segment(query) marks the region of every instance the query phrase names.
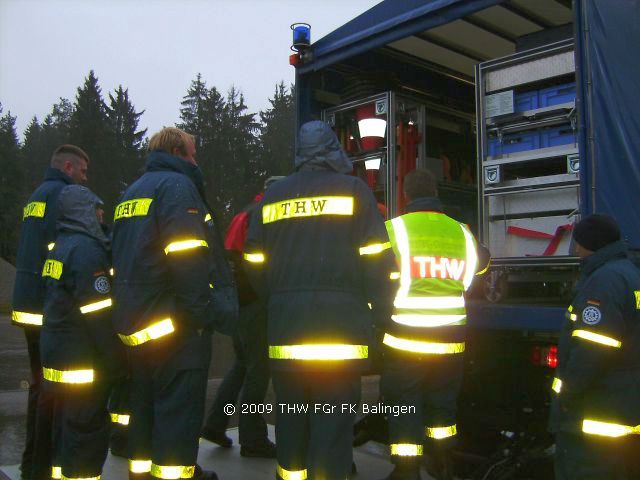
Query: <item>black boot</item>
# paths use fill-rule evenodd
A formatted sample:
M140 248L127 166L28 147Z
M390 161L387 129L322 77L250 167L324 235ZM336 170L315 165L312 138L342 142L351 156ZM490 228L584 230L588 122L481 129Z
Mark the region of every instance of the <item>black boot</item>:
M276 445L268 439L266 439L262 442L253 444L245 444L241 445L240 455L244 457L271 458L276 458Z
M232 439L228 437L224 431L216 431L205 428L201 432L201 437L224 448L231 448L233 443Z
M383 480L421 480L420 469L420 457L400 457L394 460L395 465L394 470Z
M194 475L192 479L193 480L219 480L219 478L216 473L216 472L209 470L206 471L202 469L199 465L196 465Z

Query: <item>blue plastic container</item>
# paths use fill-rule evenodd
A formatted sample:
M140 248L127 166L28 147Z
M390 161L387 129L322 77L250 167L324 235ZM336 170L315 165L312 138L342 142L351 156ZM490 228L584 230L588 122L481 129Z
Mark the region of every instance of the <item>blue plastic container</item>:
M501 150L501 155L521 152L540 148L540 134L536 131L527 131L504 135L502 139Z
M501 145L498 139L496 138L489 138L487 148L487 152L488 156L492 156L492 157L496 156L501 155Z
M538 108L542 108L575 101L576 97L576 82L559 85L540 90L538 96Z
M575 131L569 126L563 126L542 130L540 133L541 148L544 148L572 144L576 144L576 138Z
M539 92L536 90L527 92L515 93L514 100L514 112L522 112L539 108L538 105L538 100Z

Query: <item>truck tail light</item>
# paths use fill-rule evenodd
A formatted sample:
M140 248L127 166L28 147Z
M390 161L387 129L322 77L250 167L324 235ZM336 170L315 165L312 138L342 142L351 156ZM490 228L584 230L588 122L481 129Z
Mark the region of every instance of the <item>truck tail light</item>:
M531 353L531 357L530 357L532 365L545 367L552 368L556 368L558 364L558 349L556 345L549 345L545 346L533 346Z

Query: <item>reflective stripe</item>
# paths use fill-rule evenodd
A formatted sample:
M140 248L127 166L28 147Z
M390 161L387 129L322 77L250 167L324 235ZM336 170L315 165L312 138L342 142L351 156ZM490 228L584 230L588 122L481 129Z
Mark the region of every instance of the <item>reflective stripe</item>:
M32 325L42 326L43 322L43 315L25 312L16 311L12 311L12 320L17 323Z
M426 436L430 438L438 439L442 439L457 435L457 427L454 423L454 425L443 427L426 427L425 432Z
M616 339L592 332L585 330L575 330L572 332L572 336L582 338L589 341L612 347L619 348L621 347L622 343Z
M639 310L640 310L640 291L637 290L635 291L634 292L636 303L636 309Z
M121 203L116 206L114 217L114 221L124 218L130 218L136 216L145 216L147 215L151 204L153 200L152 198L139 198L126 201Z
M23 208L23 220L29 217L43 218L45 214L46 206L46 202L32 202L28 204Z
M62 274L63 270L63 263L59 261L51 259L47 259L43 267L42 276L45 277L50 277L59 280Z
M485 274L487 272L491 265L491 260L489 260L486 266L481 270L475 273L476 276L481 276Z
M51 244L50 242L47 246L48 251L52 251L54 249L55 245L55 244L53 241Z
M110 413L110 416L112 423L116 423L122 425L128 425L130 421L130 416L127 414Z
M260 253L244 253L243 258L247 261L253 263L263 263L265 260L264 254Z
M275 359L312 360L340 360L361 359L368 358L368 346L364 345L332 344L305 344L301 345L269 346L269 357Z
M129 335L117 334L123 343L129 346L137 346L147 342L147 341L154 340L169 334L175 331L171 318L167 318L153 324L148 327Z
M562 383L564 382L558 378L554 378L551 386L552 390L556 392L556 393L560 393L562 388Z
M465 348L465 343L443 343L419 341L398 338L386 333L382 342L392 348L412 352L430 354L455 354L464 352Z
M631 426L585 419L582 425L582 430L584 433L604 436L613 437L619 437L634 434L640 434L640 425L636 426Z
M413 444L390 444L390 454L400 456L418 456L423 455L423 445Z
M380 253L384 250L392 248L390 242L385 242L383 243L377 243L368 245L360 248L358 253L361 255L370 255Z
M61 480L99 480L101 479L101 475L90 477L68 477L63 474L61 476Z
M52 466L51 469L51 478L55 480L58 480L62 478L62 474L61 467L59 466Z
M396 280L400 279L400 272L391 272L389 276L390 280Z
M129 471L133 473L146 473L151 471L152 460L145 460L129 459Z
M192 478L195 472L195 465L189 466L165 466L157 465L152 463L150 472L152 476L158 478L171 480L185 478Z
M307 471L306 469L294 471L284 469L284 468L277 464L277 475L284 480L307 480Z
M400 297L399 293L394 300L394 305L396 308L417 309L436 309L459 308L465 308L465 301L463 296L439 297L433 297L429 296L423 297Z
M312 197L288 199L283 201L269 204L262 207L262 212L263 224L266 224L286 219L308 217L324 215L353 215L354 203L353 197L339 196L324 196L320 197Z
M77 384L92 383L94 378L94 369L74 370L68 370L66 371L43 367L43 378L52 382Z
M409 241L407 231L404 223L401 217L398 217L391 220L396 239L396 243L400 256L400 264L401 269L400 274L400 285L393 304L400 308L404 308L398 306L397 303L408 300L408 295L411 285L411 269L410 260ZM404 307L407 308L422 308L420 307Z
M205 223L211 221L212 219L212 217L210 213L207 213L204 218L204 221Z
M81 313L85 314L111 307L112 305L112 298L108 298L103 300L82 306L80 308Z
M197 248L202 247L208 247L208 243L204 240L196 239L189 239L187 240L173 242L166 246L164 250L165 254Z
M467 263L464 275L463 283L465 291L469 288L474 278L478 261L474 238L465 225L459 224L462 230L466 241L466 259Z
M462 325L466 324L466 315L431 315L409 314L396 314L391 317L394 322L404 325L415 327L426 327L424 328L456 325Z

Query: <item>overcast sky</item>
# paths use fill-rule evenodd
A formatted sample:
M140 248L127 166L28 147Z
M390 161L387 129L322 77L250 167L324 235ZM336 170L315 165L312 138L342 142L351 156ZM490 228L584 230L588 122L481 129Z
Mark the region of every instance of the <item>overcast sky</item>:
M313 42L376 4L377 0L0 0L0 100L5 110L16 116L19 136L35 114L41 122L61 96L74 101L77 87L82 84L90 69L95 71L105 99L120 84L129 89L129 95L137 110L146 110L140 122L151 133L164 125L172 125L178 120L180 101L197 73L201 72L208 86L214 86L225 93L232 84L241 89L251 112L266 108L276 83L283 79L288 85L294 81L294 69L288 63L292 35L289 26L296 21L310 23Z

